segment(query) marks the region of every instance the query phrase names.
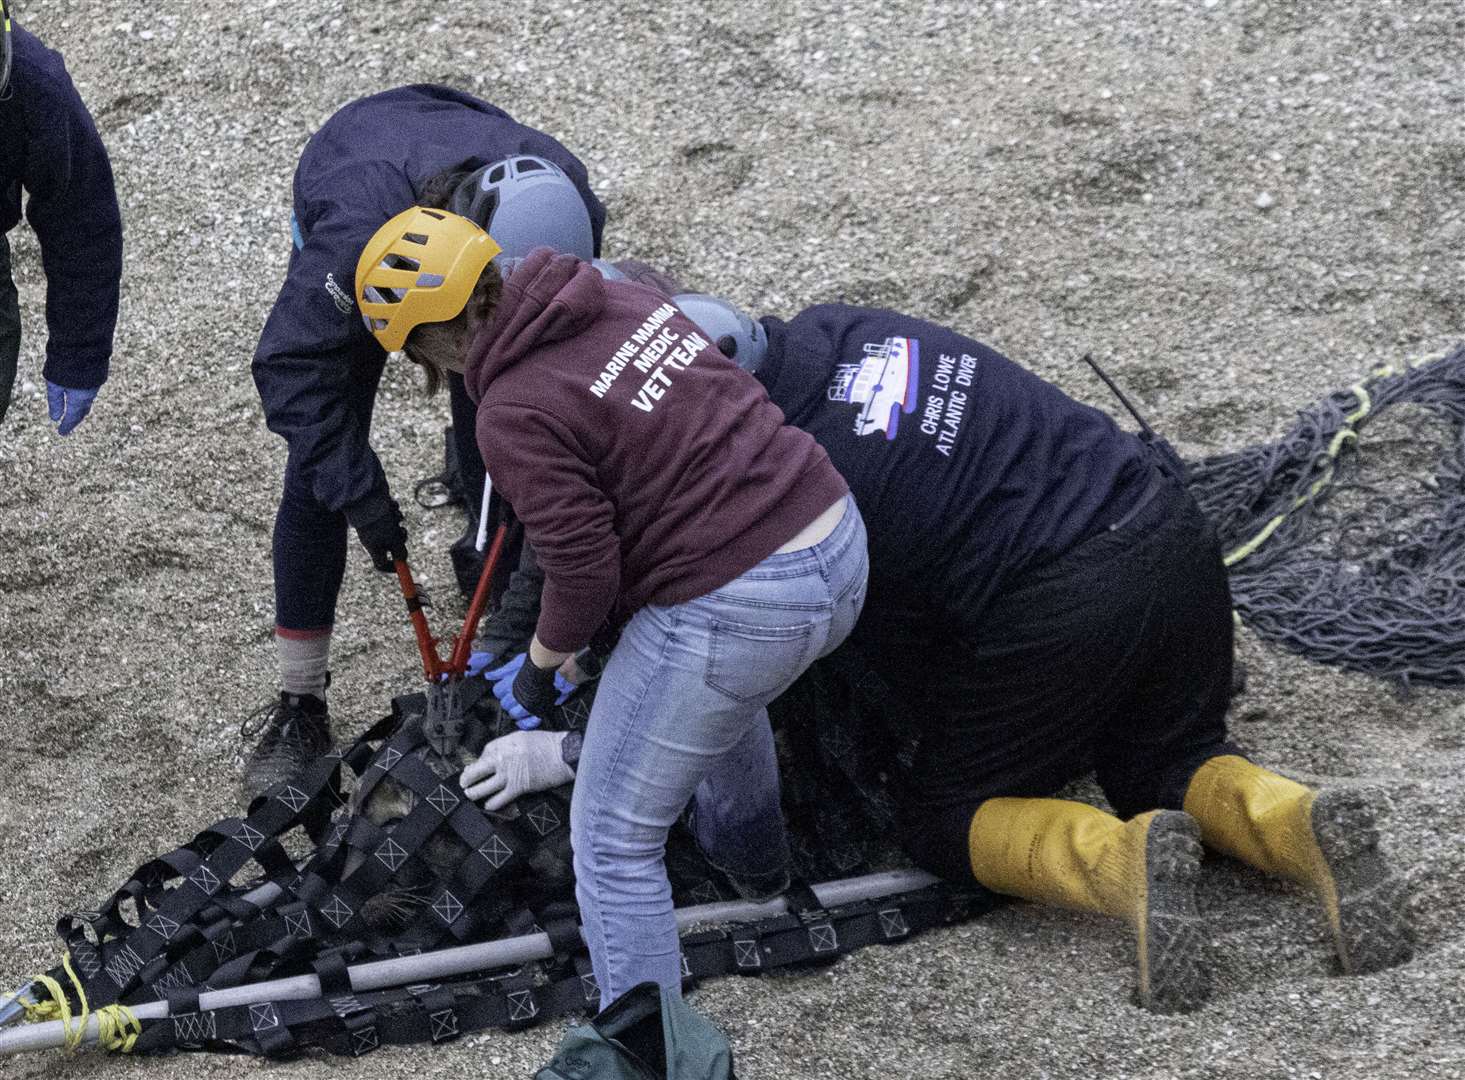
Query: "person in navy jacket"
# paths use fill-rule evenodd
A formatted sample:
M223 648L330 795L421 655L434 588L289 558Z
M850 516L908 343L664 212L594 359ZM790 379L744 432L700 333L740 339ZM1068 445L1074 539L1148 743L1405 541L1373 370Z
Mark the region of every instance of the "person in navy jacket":
M346 565L348 522L381 571L407 552L402 516L369 438L374 399L388 354L365 328L355 300L354 274L364 243L391 217L414 204L448 205L494 230L511 256L542 244L590 258L598 253L605 216L582 163L554 138L517 122L499 108L448 87L413 84L351 102L332 115L308 143L294 175L292 225L294 246L282 288L265 325L251 368L270 429L287 439L289 450L273 542L277 642L281 668L281 697L247 720L244 734L261 736L245 764L245 793L255 796L328 748L331 738L325 694L335 603ZM484 473L473 439L473 410L458 376L449 380L466 490L476 498Z
M72 83L61 56L17 24L5 24L4 47L9 64L7 81L0 71L0 420L6 414L17 369L21 337L18 297L6 234L19 223L25 194L25 214L40 243L42 265L47 279L46 308L48 332L44 370L50 416L64 436L84 420L108 375L117 315L122 261L122 227L109 159L89 112Z

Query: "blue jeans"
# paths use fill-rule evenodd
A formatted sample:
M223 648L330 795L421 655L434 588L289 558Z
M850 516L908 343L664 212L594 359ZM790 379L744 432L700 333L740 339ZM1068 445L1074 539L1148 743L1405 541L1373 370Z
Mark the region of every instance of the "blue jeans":
M851 631L864 601L868 564L865 527L851 498L842 519L827 539L802 551L774 555L713 592L683 604L645 607L629 621L602 675L578 767L571 817L577 896L603 1007L643 980L680 991L681 967L678 933L664 861L667 832L694 796L698 839L711 862L736 874L757 878L784 870L790 857L779 802L779 779L766 707L814 661L835 649Z

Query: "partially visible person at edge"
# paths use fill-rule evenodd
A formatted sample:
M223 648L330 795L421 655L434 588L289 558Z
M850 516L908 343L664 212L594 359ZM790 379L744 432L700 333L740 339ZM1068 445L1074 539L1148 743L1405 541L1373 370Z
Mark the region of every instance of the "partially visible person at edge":
M1166 447L1138 438L976 340L890 311L822 304L788 320L750 318L724 300L688 294L675 302L726 353L757 375L789 422L811 432L847 480L868 526L871 565L867 603L848 646L906 702L919 734L915 765L900 784L905 848L920 865L951 881L1124 919L1137 933L1139 999L1156 1012L1188 1010L1207 998L1211 978L1194 893L1202 844L1308 888L1319 900L1344 972L1368 972L1400 962L1412 952L1405 885L1378 849L1379 799L1357 790L1316 791L1253 764L1228 737L1226 719L1232 683L1233 626L1226 574L1215 533L1185 489L1180 463ZM573 753L575 734L525 730L491 742L464 780L490 778L502 801L573 778L544 764ZM1048 796L1093 771L1115 813ZM501 677L494 690L511 716L524 717L511 683ZM530 574L513 591L534 589Z
M0 185L0 421L8 409L17 372L21 340L21 322L7 233L21 220L23 191L27 198L24 214L38 237L47 284L46 314L49 333L43 370L50 416L60 435L68 435L85 419L108 376L118 307L122 259L122 226L108 155L88 111L72 83L61 56L19 25L3 21L10 5L0 2Z
M516 122L499 108L448 87L415 84L370 96L341 107L308 141L293 178L292 241L286 278L264 328L251 368L269 427L288 441L288 456L273 538L277 646L281 686L279 697L245 721L244 736L259 738L245 761L245 797L257 796L327 750L333 744L326 695L335 607L347 560L348 525L354 528L376 569L389 573L408 548L403 518L369 438L376 391L389 353L361 324L354 271L363 247L385 221L416 203L450 206L484 226L492 222L506 252L520 255L541 244L589 258L598 255L606 212L590 188L584 165L554 138ZM483 472L473 437L473 408L458 374L448 378L465 486L476 512ZM471 555L471 545L459 541L452 554Z
M583 260L541 249L498 272L491 238L465 219L419 208L389 222L363 253L357 279L362 309L387 347L404 338L408 356L426 366L462 370L478 407L476 431L484 462L522 524L544 573L543 600L528 655L515 680L515 697L529 712L545 717L555 702L554 672L608 622L624 625L603 672L579 763L571 817L577 899L603 1006L645 980L677 993L682 982L678 933L663 858L668 829L691 801L695 807L693 831L706 856L750 894L765 895L787 887L790 856L781 818L776 758L765 706L812 662L844 641L863 602L867 564L863 524L843 480L811 437L787 425L758 382L721 354L657 290L606 278ZM428 273L445 281L435 289L414 287ZM415 262L405 273L391 268L407 256ZM414 234L427 237L426 247L404 241Z

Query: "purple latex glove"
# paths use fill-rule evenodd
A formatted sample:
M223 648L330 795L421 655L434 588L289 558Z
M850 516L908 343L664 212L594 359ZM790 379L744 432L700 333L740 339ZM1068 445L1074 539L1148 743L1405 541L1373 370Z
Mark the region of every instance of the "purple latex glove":
M58 434L62 436L69 435L87 416L98 393L98 389L76 389L64 387L46 380L48 405L50 419L58 423Z
M495 661L496 657L494 653L483 651L471 651L465 671L466 676L471 678L484 675L487 670Z
M507 663L484 676L493 683L493 691L504 712L512 718L521 730L531 730L541 726L541 718L532 714L514 698L513 684L520 670L527 661L527 653L522 652ZM554 704L561 704L576 687L556 671L554 678L555 689L559 692Z

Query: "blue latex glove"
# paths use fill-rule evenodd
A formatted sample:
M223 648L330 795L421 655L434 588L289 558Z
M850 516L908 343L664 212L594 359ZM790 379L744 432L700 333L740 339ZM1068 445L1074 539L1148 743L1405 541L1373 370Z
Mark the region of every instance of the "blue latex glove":
M484 674L486 670L496 659L495 654L484 651L472 651L465 670L466 677L476 677Z
M506 664L484 675L493 685L493 691L504 712L515 720L517 727L522 730L531 730L540 726L542 719L528 712L513 696L513 683L520 669L527 660L527 653L521 652ZM563 703L576 687L556 671L555 678L555 688L559 692L556 705Z
M69 435L87 416L98 393L98 389L75 389L63 387L46 379L48 404L50 420L58 422L58 434L62 436Z

